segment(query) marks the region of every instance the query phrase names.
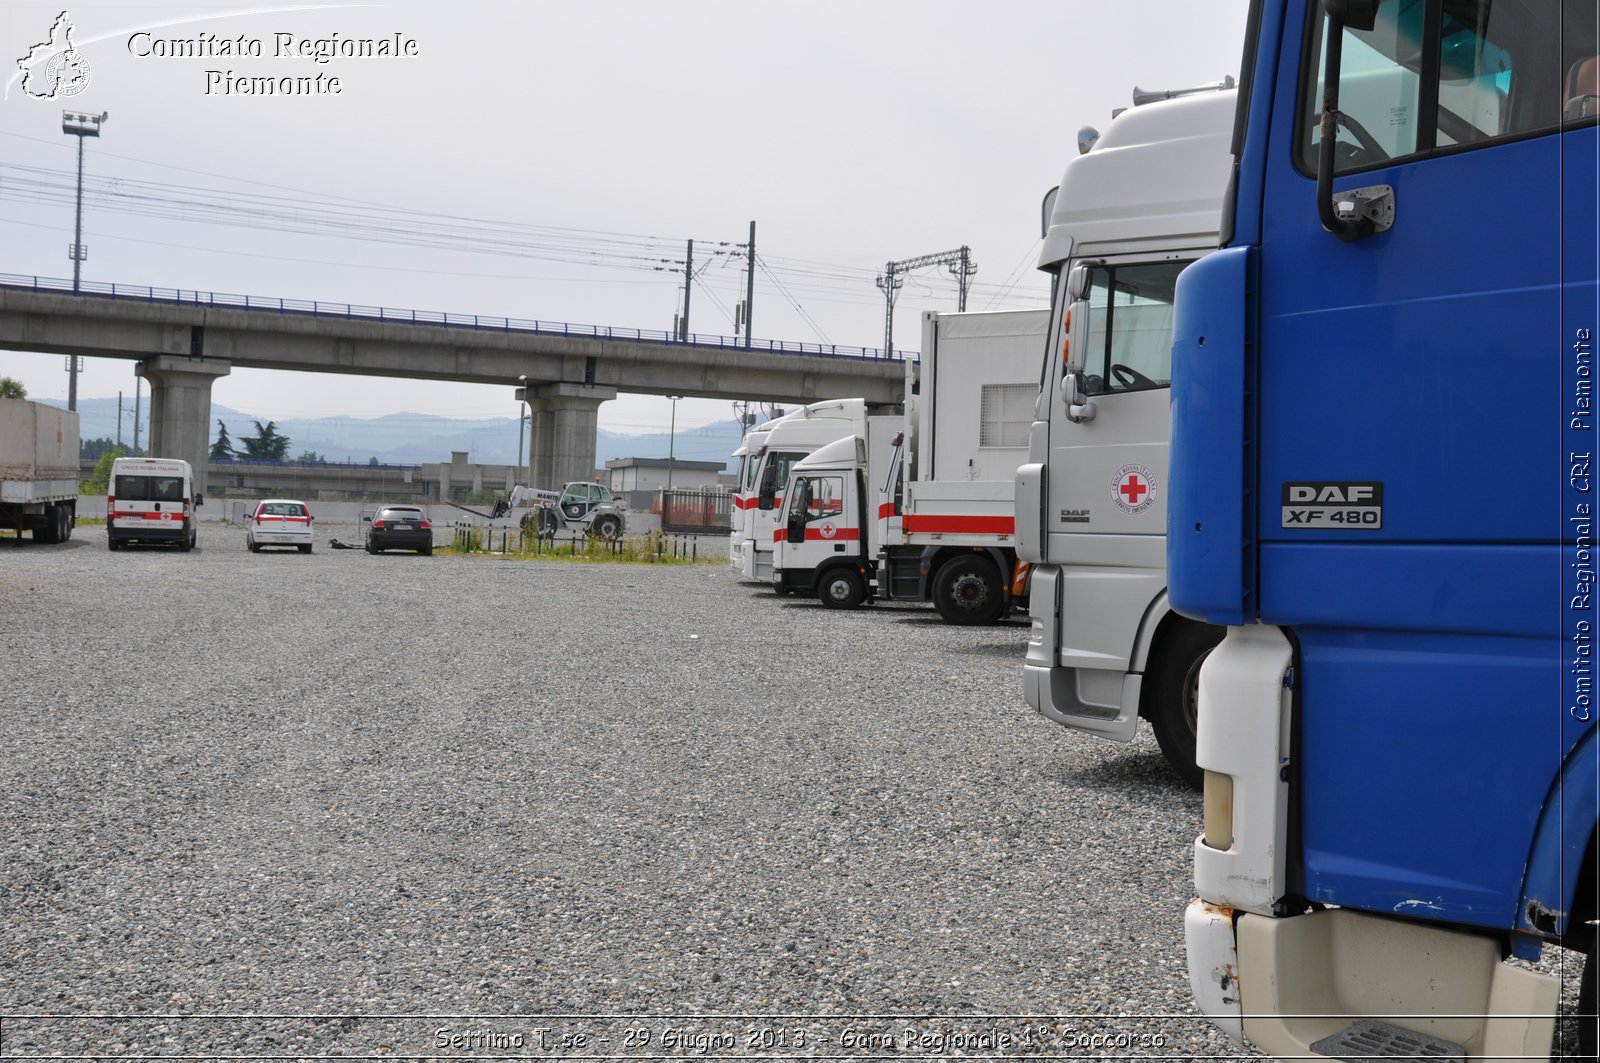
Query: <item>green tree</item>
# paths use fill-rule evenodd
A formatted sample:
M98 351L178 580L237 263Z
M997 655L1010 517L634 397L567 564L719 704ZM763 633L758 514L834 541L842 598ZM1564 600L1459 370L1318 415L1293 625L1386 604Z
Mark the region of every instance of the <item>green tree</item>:
M113 447L102 452L89 479L80 482L79 494L92 495L106 495L113 463L119 457L125 456L126 450L121 447Z
M325 462L325 457L312 450L308 449L296 457L294 461L301 464L320 464Z
M255 436L242 436L240 442L244 448L247 457L260 460L283 461L287 458L290 440L276 430L275 421L269 420L264 427L260 421L253 421L256 431Z
M211 459L225 459L237 457L225 423L218 419L217 423L219 431L217 440L210 446L209 455Z
M25 386L19 381L10 377L0 377L0 399L25 399L27 394Z
M368 463L369 467L373 466L377 466L380 464L379 459L375 456L371 456Z

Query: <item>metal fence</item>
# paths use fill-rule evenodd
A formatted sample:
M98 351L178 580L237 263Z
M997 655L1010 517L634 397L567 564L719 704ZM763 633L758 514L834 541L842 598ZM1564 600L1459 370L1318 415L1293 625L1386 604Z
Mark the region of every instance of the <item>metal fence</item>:
M731 494L721 490L663 490L661 500L661 526L663 532L675 534L731 534Z

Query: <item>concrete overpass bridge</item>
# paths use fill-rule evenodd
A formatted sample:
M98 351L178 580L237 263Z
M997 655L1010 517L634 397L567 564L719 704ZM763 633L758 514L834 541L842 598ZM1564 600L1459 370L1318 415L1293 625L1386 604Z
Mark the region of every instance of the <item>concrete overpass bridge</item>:
M680 340L667 332L90 282L74 293L71 280L0 274L0 349L131 359L151 387L150 453L189 460L203 479L208 447L211 385L234 366L519 386L524 378L532 414L528 462L535 485L552 486L593 475L598 405L622 392L794 403L859 395L873 402L902 402L906 364L915 353L838 346L693 335Z

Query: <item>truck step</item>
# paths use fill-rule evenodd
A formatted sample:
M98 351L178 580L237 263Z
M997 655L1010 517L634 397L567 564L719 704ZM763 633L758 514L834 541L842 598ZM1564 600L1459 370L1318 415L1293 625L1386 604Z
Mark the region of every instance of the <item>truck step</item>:
M1353 1063L1394 1063L1400 1061L1445 1060L1464 1061L1468 1056L1461 1045L1371 1019L1360 1019L1336 1033L1313 1042L1310 1048L1320 1055Z

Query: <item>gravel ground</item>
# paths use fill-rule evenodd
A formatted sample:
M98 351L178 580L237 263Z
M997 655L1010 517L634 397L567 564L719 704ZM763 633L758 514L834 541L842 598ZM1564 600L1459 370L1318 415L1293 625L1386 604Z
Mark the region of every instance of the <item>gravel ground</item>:
M1086 1058L1231 1056L1233 1050L1191 1007L1181 938L1199 801L1170 774L1147 731L1126 747L1081 737L1038 718L1020 698L1025 622L975 630L945 627L930 610L884 605L843 615L736 582L725 565L629 566L329 552L324 528L315 554L245 553L242 530L206 525L200 551L108 550L97 527L58 547L0 544L0 658L8 675L0 728L11 740L0 770L0 998L6 1054L511 1055L599 1054L946 1055L958 1050L1051 1053ZM21 1018L36 1013L166 1018Z

